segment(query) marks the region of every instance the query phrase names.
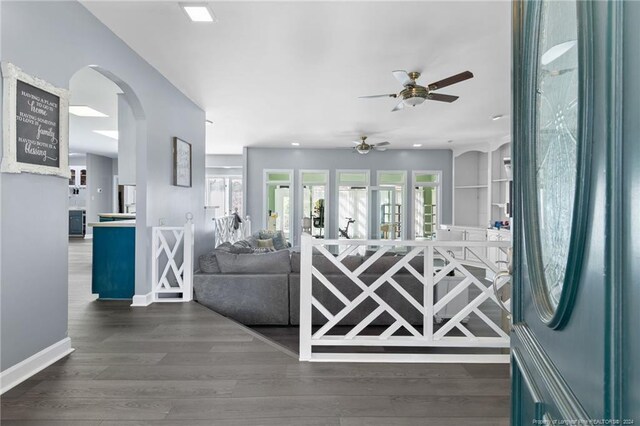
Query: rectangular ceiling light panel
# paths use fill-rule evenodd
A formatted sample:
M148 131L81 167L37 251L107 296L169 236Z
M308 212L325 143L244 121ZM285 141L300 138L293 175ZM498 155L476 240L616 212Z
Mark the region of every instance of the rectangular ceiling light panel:
M180 5L183 9L192 22L215 22L215 16L207 4L199 3L181 3Z
M69 113L77 116L84 117L107 117L109 116L88 106L84 105L70 105L69 108Z

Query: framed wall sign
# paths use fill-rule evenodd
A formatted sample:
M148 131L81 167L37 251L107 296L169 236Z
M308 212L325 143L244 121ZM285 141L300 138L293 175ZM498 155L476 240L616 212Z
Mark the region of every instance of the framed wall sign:
M188 187L192 187L192 155L191 144L176 137L173 137L173 183L175 186Z
M13 64L2 63L2 74L4 87L3 102L3 157L0 166L0 171L7 173L33 173L60 176L68 179L70 174L68 166L68 108L69 92L25 73Z

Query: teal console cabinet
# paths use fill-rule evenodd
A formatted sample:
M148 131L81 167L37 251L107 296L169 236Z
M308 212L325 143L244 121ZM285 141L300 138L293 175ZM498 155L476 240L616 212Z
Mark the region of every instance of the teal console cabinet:
M93 228L93 253L92 276L92 293L98 294L99 299L132 299L135 291L135 221L114 221L90 224Z

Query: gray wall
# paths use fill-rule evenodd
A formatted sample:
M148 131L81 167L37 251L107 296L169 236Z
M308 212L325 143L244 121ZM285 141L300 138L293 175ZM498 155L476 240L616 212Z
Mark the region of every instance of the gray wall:
M87 188L86 217L87 223L99 222L99 213L110 213L113 209L113 178L114 162L111 158L93 154L86 154L87 172ZM93 227L87 227L87 234L93 234Z
M206 166L207 168L231 166L232 167L242 167L243 163L243 155L226 155L208 154L206 157Z
M119 185L136 185L136 130L137 128L136 121L130 106L123 94L118 94L118 181Z
M300 235L301 214L300 209L301 190L298 171L307 169L330 170L329 225L326 236L337 237L337 225L334 220L337 216L336 169L369 169L371 176L371 185L375 185L377 170L403 170L407 172L407 184L411 184L411 170L442 170L441 194L442 200L441 223L450 225L452 218L452 150L389 150L385 152L373 152L366 155L361 155L342 149L289 149L245 148L245 157L246 167L245 180L247 213L252 219L252 230L262 229L264 225L263 190L263 169L294 169L294 202L296 206L293 219L294 240L297 241ZM407 217L412 217L412 191L406 191L405 205L407 206Z
M96 65L122 88L138 122L136 146L138 214L136 232L136 295L150 293L150 255L151 227L164 218L168 224L183 224L187 212L193 212L196 225L196 255L212 247L212 241L200 237L204 229L205 113L185 96L77 2L47 2L2 2L0 29L0 60L14 63L28 73L59 87L68 88L70 79L75 72L88 65ZM63 178L23 173L0 175L0 225L1 337L0 368L4 370L67 336L68 236L68 181ZM193 153L193 189L172 187L172 136L178 136L192 143Z

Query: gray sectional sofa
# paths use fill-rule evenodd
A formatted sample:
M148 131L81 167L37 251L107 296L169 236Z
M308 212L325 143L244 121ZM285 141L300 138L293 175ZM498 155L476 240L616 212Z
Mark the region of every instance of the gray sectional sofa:
M215 311L247 325L299 325L300 269L300 254L286 250L264 253L244 254L216 251L200 258L200 270L194 276L195 300ZM351 301L361 293L361 289L322 255L314 254L313 265L324 275ZM411 324L420 325L423 320L422 314L392 287L389 283L385 283L375 292ZM423 284L404 268L394 275L394 280L420 304L423 299ZM365 284L371 284L399 260L401 256L383 256L370 266L360 277ZM334 315L345 306L331 292L314 278L313 295ZM366 300L342 320L340 325L356 325L378 306L373 300ZM355 270L368 256L349 256L342 261L348 269ZM384 312L371 325L390 325L396 320ZM314 325L323 325L327 320L314 308L312 319ZM416 257L409 262L419 273L423 272L423 257Z

